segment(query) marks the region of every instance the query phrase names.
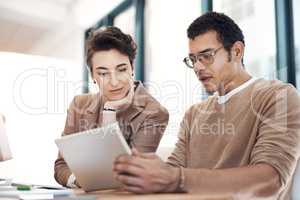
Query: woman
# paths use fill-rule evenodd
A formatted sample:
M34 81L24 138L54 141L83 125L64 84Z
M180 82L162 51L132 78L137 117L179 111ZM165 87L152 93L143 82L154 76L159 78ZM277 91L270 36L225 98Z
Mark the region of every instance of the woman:
M69 108L65 127L62 135L66 135L94 128L103 126L110 123L118 122L121 130L126 140L130 147L134 147L142 152L155 152L168 122L168 111L158 103L146 90L141 83L133 80L133 64L136 52L136 45L131 36L123 33L117 27L108 27L108 28L94 31L87 41L86 52L86 61L95 84L97 84L99 91L97 94L87 94L76 96L73 100ZM55 163L55 178L58 183L64 186L70 187L74 187L78 186L76 179L66 164L63 158L59 155Z

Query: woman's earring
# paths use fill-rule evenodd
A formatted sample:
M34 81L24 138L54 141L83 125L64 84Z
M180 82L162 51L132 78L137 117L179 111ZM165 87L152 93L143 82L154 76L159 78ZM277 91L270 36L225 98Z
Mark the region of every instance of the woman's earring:
M95 85L96 83L95 79L94 81L93 81Z

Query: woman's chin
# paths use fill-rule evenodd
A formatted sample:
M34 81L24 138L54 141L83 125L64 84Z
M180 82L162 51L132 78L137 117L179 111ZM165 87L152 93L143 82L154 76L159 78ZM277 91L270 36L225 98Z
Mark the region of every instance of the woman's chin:
M117 101L122 99L126 96L123 94L119 94L121 95L112 95L107 98L109 102L110 101Z

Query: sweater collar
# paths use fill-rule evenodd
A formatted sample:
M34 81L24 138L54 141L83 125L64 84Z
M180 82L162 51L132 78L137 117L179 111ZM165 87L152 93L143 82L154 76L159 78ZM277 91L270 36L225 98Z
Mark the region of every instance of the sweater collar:
M218 104L223 104L227 102L230 98L241 91L246 88L258 79L254 77L253 77L247 81L236 88L232 90L228 93L223 96L219 96L217 92L216 96L217 94L217 100Z

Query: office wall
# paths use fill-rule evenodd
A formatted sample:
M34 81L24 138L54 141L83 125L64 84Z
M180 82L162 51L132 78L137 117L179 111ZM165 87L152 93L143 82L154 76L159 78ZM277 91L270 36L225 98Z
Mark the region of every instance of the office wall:
M191 69L187 68L183 62L183 58L188 55L188 42L186 34L186 30L188 26L194 19L200 15L201 7L199 0L180 1L166 0L163 1L157 0L146 1L145 12L145 84L148 88L151 94L155 97L169 110L170 116L169 124L161 142L160 146L167 147L173 147L177 139L177 135L180 122L186 109L192 104L201 100L203 93L199 82Z
M16 181L40 184L56 184L53 177L53 164L57 154L57 148L53 140L59 137L63 130L67 108L74 95L81 93L82 81L81 83L82 63L79 63L53 58L1 52L0 55L0 78L1 82L0 87L1 94L0 109L2 113L6 115L6 128L13 156L12 160L0 163L0 177L12 178Z

